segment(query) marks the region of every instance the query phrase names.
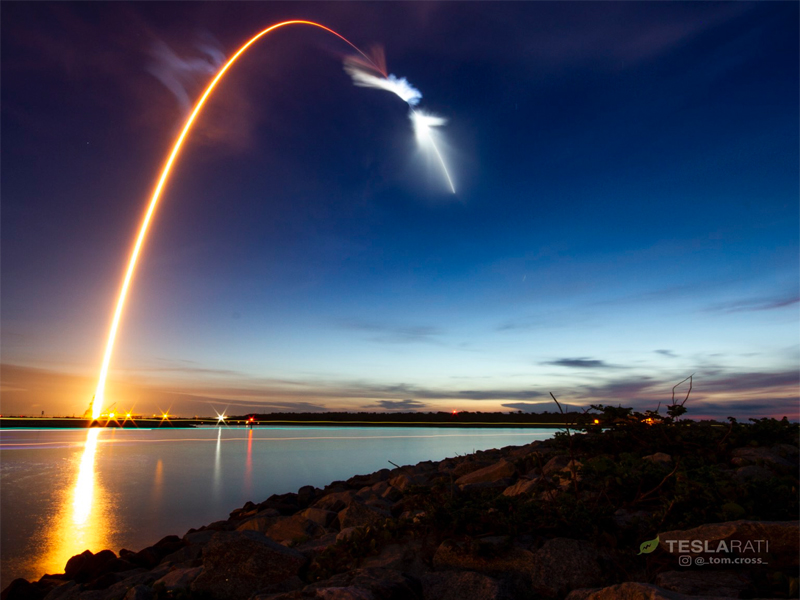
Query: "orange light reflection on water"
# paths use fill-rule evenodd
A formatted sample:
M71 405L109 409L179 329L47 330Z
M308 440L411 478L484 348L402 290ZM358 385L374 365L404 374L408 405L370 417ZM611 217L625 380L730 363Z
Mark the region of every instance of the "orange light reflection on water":
M244 491L246 495L252 495L252 453L253 431L251 428L248 433L247 442L247 449L244 478Z
M109 510L108 499L104 490L96 481L95 458L101 428L92 428L87 431L87 435L82 454L76 462L76 474L72 488L65 489L59 500L58 512L53 522L45 523L47 529L45 547L36 569L41 573L63 573L66 563L71 557L88 549L95 553L109 547L111 531L108 518Z

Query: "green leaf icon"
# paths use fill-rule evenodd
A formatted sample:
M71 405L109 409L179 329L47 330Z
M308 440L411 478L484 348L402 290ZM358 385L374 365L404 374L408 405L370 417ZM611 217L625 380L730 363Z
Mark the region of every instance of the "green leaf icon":
M659 543L659 539L658 535L655 539L643 542L640 546L640 551L638 555L651 553L658 547Z

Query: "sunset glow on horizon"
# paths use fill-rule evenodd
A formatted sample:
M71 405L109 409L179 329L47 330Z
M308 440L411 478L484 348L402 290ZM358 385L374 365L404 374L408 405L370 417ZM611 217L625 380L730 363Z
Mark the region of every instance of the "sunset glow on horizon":
M92 416L122 423L141 415L243 415L273 412L554 411L550 392L570 407L609 404L648 409L669 401L672 387L694 372L688 417L800 417L800 230L800 166L797 5L793 3L508 3L364 4L316 4L182 4L10 3L3 8L3 135L1 391L2 415L83 416L93 396ZM254 52L255 42L279 27L286 32ZM254 25L276 23L253 37Z

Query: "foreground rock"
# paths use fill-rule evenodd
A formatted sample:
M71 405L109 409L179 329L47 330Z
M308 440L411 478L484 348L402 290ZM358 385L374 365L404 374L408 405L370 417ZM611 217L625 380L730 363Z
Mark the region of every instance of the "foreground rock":
M732 600L717 596L691 596L666 590L654 585L630 582L599 589L586 589L576 590L567 595L566 600Z
M214 535L203 550L203 570L190 586L194 592L203 592L221 600L235 600L248 597L264 589L279 591L280 586L297 575L306 562L307 558L295 550L283 546L256 532L246 531L242 532L220 532Z
M598 553L594 546L588 542L561 538L556 538L547 542L535 553L532 574L532 584L535 591L547 597L554 597L562 595L574 589L599 585L603 580L603 576L599 561Z
M421 580L425 600L511 600L510 596L504 593L501 584L498 580L479 573L467 571L459 572L444 572L430 573L423 576Z
M742 598L748 592L752 582L752 578L744 572L728 571L667 571L659 574L656 578L656 585L671 591L694 596L701 595L716 597Z
M534 554L527 550L515 547L502 552L495 556L484 556L476 555L454 541L445 541L439 546L433 558L433 567L438 570L467 570L490 574L521 573L529 576L534 567Z
M419 600L423 600L422 586L418 580L388 569L368 569L355 570L340 574L322 582L308 586L300 590L277 595L265 594L257 594L252 600Z

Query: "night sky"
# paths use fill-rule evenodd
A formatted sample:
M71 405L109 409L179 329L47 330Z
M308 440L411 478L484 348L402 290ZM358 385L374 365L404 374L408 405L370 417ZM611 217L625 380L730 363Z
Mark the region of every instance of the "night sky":
M390 72L406 78L424 93L420 107L449 120L442 132L457 194L450 194L438 168L416 145L404 102L383 91L355 87L341 65L352 49L332 35L312 27L286 27L261 39L226 75L193 131L159 207L119 331L106 400L147 415L160 409L183 415L282 410L554 410L549 391L568 404L609 403L648 409L669 401L672 386L694 372L689 416L798 416L800 269L798 257L798 122L798 2L688 3L68 3L2 2L2 105L2 412L82 415L92 397L123 269L161 164L191 106L219 63L255 33L286 18L318 20L365 49L383 45Z

